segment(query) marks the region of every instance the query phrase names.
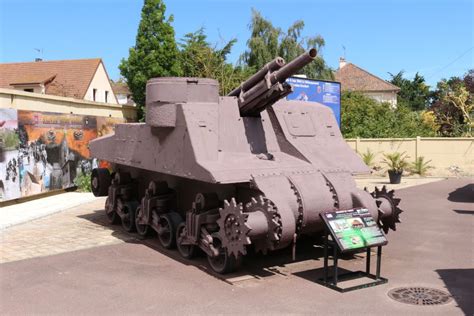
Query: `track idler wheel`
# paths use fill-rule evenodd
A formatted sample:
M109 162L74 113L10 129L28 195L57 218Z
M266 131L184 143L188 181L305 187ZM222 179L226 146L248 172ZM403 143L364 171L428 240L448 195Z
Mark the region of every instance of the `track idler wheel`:
M382 228L385 233L388 233L389 229L396 230L396 223L400 223L399 215L403 212L398 206L400 202L400 199L394 197L394 190L387 191L386 186L383 186L381 190L376 187L374 192L370 193L375 198L378 209L379 215L379 224Z
M214 271L220 274L224 274L229 273L234 271L238 268L240 264L242 259L241 255L234 256L234 255L229 253L228 249L224 247L220 236L217 232L212 235L213 242L212 243L214 248L218 250L218 256L207 256L209 264Z
M107 196L108 194L108 190L112 180L112 178L108 169L104 168L96 168L92 170L91 179L91 188L92 192L96 197L103 196Z

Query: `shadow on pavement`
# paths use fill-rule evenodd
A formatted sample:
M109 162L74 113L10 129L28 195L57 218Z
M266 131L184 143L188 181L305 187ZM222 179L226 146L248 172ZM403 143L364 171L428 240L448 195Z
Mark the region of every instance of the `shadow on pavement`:
M324 277L324 268L315 268L317 269L312 269L294 273L294 275L307 280L313 282L318 279ZM338 267L338 275L339 275L352 272L343 268ZM333 266L329 264L329 271L330 271L328 275L329 280L332 281L333 275L332 270L333 272Z
M474 203L474 184L469 184L465 186L460 188L459 188L452 192L448 194L448 200L452 202L470 203Z
M459 214L461 214L474 215L474 210L452 210L455 212Z
M259 279L271 276L292 274L292 272L285 272L285 265L307 261L309 263L323 259L323 249L315 246L315 244L322 244L322 238L318 240L310 239L302 239L298 241L296 248L296 260L292 261L292 251L291 247L269 253L265 255L255 252L252 247L248 247L248 253L245 257L242 266L238 271L224 275L217 274L208 265L206 256L203 252L199 251L197 256L190 260L183 258L176 249L170 250L161 246L155 234L145 239L135 233L128 233L124 231L120 225L112 225L108 223L105 215L104 210L94 210L92 213L81 215L79 217L112 230L112 236L128 243L137 243L142 244L174 260L186 265L192 265L214 277L221 280L232 284L233 280L254 278ZM307 274L302 271L297 273L302 273L302 277L311 275L313 270L311 267ZM350 255L340 259L352 259L355 255ZM316 281L315 277L310 281Z
M462 310L465 315L474 315L474 269L439 269L434 271L436 271L445 284L446 288L452 296L456 303L458 307Z

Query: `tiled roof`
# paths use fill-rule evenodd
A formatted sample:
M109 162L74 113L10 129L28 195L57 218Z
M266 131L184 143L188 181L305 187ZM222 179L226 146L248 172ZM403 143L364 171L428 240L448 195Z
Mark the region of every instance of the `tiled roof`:
M27 74L22 74L15 78L14 82L10 82L10 85L21 85L42 84L46 84L53 80L54 79L56 75L54 74L49 74L37 73L39 74L31 73L25 73Z
M343 91L358 91L365 92L374 91L372 92L381 91L387 91L398 92L400 88L378 77L351 63L348 63L341 68L339 68L335 73L335 79L341 83L341 87Z
M122 94L127 95L131 94L127 84L122 82L114 82L112 81L110 82L113 90L116 95L118 94Z
M55 95L83 99L98 67L102 61L99 57L94 59L65 60L55 61L46 61L15 63L8 63L0 64L0 88L13 88L12 84L31 84L46 83L46 94L50 94ZM53 81L46 82L54 76Z

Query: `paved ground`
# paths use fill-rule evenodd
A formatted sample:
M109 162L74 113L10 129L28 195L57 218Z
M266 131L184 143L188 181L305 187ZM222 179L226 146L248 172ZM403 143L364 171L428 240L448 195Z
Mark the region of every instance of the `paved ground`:
M95 200L95 198L92 193L67 192L60 194L46 197L6 207L1 207L0 216L0 230L4 229L8 227L26 222L49 215Z
M398 191L398 195L403 198L401 205L405 211L402 215L403 222L395 232L389 232L389 244L384 249L382 274L389 279L389 284L340 295L313 282L322 274L321 250L309 244L298 246L298 262L290 263L288 251L268 257L259 256L246 261L242 271L223 280L208 271L204 258L191 262L183 261L175 252L162 250L154 240L140 241L121 232L120 227L105 227L102 211L103 199L25 224L11 227L1 232L1 259L4 263L0 265L0 313L6 314L44 313L53 314L78 313L84 314L191 313L244 313L273 314L303 313L346 314L426 314L473 315L474 279L474 198L472 179L451 179ZM416 285L433 287L449 291L454 297L454 302L443 306L431 307L412 306L394 302L386 294L391 288ZM341 266L349 270L363 268L363 255L357 255L342 262Z
M367 176L360 176L355 178L358 187L362 188L366 187L369 191L373 191L375 186L380 188L385 185L388 189L392 189L396 190L408 188L414 186L435 182L448 179L444 177L425 177L407 176L403 176L400 184L390 184L388 176L383 177Z

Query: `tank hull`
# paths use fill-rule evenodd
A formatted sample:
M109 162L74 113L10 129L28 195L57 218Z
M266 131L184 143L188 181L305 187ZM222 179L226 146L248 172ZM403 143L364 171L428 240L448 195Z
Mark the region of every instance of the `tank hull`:
M398 199L384 189L371 193L357 188L352 176L356 174L368 173L369 169L343 139L331 110L318 103L278 100L292 90L284 81L285 76L313 59L316 53L312 52L285 66L278 60L278 67L269 66L267 74L260 72L233 92L237 95L219 97L217 83L209 79L185 78L158 78L150 80L147 86L147 123L117 124L114 133L92 141L90 147L92 156L111 163L111 170L100 169L93 172L92 185L94 195L108 195L105 210L110 222L121 221L125 231L135 230L144 237L152 230L156 232L162 245L167 248L176 246L184 258L191 258L197 248L205 252L211 266L216 272L225 273L236 268L250 246L264 253L293 245L301 235L318 236L323 230L321 212L365 208L385 230L394 229L400 212Z

